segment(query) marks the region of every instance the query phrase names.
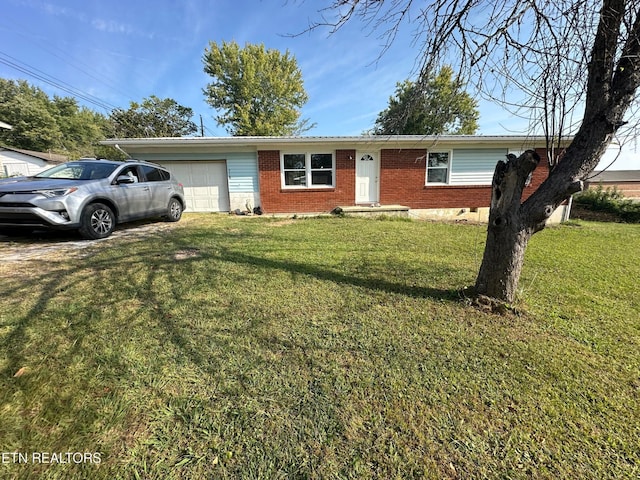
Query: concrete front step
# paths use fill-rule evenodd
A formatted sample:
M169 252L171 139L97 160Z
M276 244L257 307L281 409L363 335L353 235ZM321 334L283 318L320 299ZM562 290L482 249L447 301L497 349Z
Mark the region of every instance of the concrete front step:
M392 216L408 217L410 208L402 205L391 205L367 204L366 205L348 206L337 206L331 213L338 215L367 216L379 216L383 215Z

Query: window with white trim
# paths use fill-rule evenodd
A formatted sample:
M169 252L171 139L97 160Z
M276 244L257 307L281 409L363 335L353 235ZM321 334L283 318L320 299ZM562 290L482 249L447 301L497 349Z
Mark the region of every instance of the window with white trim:
M333 153L308 153L282 153L281 158L282 184L284 188L321 188L334 186L335 170L335 162Z
M450 166L450 152L446 151L442 152L429 152L427 158L427 171L426 176L427 184L444 184L448 183Z

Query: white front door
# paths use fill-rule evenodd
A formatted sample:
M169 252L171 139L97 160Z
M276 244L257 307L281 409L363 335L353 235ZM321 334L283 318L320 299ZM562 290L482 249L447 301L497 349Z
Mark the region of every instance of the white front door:
M377 152L359 151L356 155L356 203L377 203L379 200L379 157Z

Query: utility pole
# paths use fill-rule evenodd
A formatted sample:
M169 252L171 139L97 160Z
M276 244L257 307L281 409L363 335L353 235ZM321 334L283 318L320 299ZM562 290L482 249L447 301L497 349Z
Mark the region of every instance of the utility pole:
M201 133L201 137L204 137L204 129L202 116L200 113L200 125Z

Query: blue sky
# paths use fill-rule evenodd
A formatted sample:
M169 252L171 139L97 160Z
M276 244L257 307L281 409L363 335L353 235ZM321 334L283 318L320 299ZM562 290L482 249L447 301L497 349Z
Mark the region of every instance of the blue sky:
M389 50L381 56L384 43L380 32L356 20L332 35L327 28L293 37L289 35L303 32L310 23L321 19L321 10L331 0L128 0L93 1L79 0L4 0L0 20L0 78L25 79L52 95L71 96L68 92L53 87L15 67L32 72L42 77L55 78L54 82L106 107L128 108L130 102L154 95L163 98L172 98L182 105L193 108L197 124L202 115L206 136L227 136L225 129L216 125L213 109L205 103L202 90L210 79L203 71L202 56L209 42L235 41L240 44L261 42L266 47L290 52L295 57L302 72L309 100L303 109L303 117L318 125L307 135L358 135L372 127L378 113L385 108L397 82L413 76L418 47L408 25L403 29ZM486 102L480 102L480 134L525 134L527 126L525 122ZM615 168L640 168L639 154L631 147ZM79 98L80 103L104 113L109 111Z

